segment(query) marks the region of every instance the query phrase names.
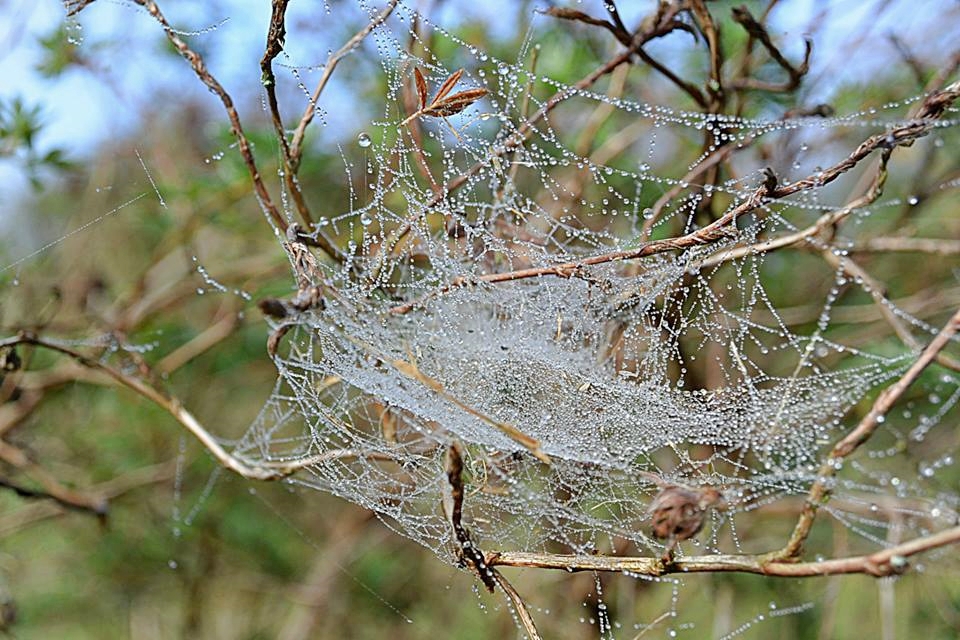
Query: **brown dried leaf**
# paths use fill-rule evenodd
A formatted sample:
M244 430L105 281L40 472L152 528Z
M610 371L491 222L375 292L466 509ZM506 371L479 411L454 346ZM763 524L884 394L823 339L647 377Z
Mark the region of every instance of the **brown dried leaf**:
M457 83L463 74L464 70L461 68L449 76L442 84L435 95L431 104L431 108L433 107L447 95Z
M544 11L544 14L561 19L582 22L593 25L601 26L609 28L614 26L605 20L595 18L583 12L571 9L552 7Z
M427 97L427 86L424 78L419 69L415 67L414 71L416 87L419 99L421 111L426 107Z
M392 444L397 444L398 419L395 413L388 407L375 403L375 406L381 407L380 420L381 433L385 442Z
M457 114L473 103L487 94L487 90L483 88L477 88L458 93L439 101L435 101L427 108L423 110L423 115L433 117L446 117Z

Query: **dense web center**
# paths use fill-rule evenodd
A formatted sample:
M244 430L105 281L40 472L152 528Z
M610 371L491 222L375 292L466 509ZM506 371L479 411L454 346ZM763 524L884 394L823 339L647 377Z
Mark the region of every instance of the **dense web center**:
M321 265L326 307L283 321L292 326L276 359L280 375L274 394L235 453L261 462L312 460L295 481L335 494L376 511L397 530L452 561L453 532L440 504L447 487L443 458L451 441L465 447L465 523L485 548L589 553L628 541L641 553L658 553L663 544L650 538L647 509L656 490L644 472L692 486L720 487L730 508L717 516L709 547L722 551L719 530L772 501L805 494L854 408L904 371L916 355L908 346L871 348L834 315L837 299L852 288L873 293L848 265L851 237L807 234L790 249L826 257L809 275L790 271L800 263L762 245L767 239L789 237L833 213L858 225L877 211L905 203L896 195L851 208L849 189L816 185L817 176L851 151L827 141L837 132L868 135L902 125L919 95L865 115L740 117L691 113L558 81L531 69L531 57L557 54L531 37L515 60L499 60L433 24L433 51L456 51L448 60L432 53L420 32L383 25L373 31L387 83L381 117L356 126L364 163L355 169L351 209L325 219L319 233L349 238L346 261ZM881 539L883 526L865 507L892 487L923 515L915 526L954 515L957 501L924 483L924 473L908 481L883 468L879 449L836 484L840 499L829 509L869 540ZM751 199L772 173L780 186L810 178L812 185L785 199L770 199L703 241L638 256L637 250L657 240L693 234L710 226L703 204L727 214ZM415 67L425 80L428 97L463 67L454 92L485 89L486 95L449 117L416 116ZM951 409L960 395L956 378L945 373L937 381L936 403L919 401L900 426L920 438ZM925 340L936 330L885 299L883 307ZM713 185L700 179L719 154L731 154L735 170ZM789 277L805 289L802 309L781 283ZM783 153L770 159L753 152L762 142ZM676 149L691 149L685 169L676 171ZM599 112L610 125L583 135ZM396 11L410 25L414 15L402 3ZM947 136L957 122L948 118L937 123ZM753 549L731 529L732 545ZM409 54L411 37L422 55Z

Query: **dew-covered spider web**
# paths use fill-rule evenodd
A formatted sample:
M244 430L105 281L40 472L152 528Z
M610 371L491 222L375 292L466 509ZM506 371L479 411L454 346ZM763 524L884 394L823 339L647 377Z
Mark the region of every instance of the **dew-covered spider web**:
M456 563L458 542L442 503L450 489L444 459L452 442L465 452L463 523L481 550L660 556L665 543L650 536L648 507L658 488L645 473L683 484L721 488L729 509L713 512L703 534L681 544L677 554L767 552L781 546L832 445L862 417L879 391L903 374L957 302L956 278L932 308L888 296L864 270L862 242L897 231L892 221L917 204L910 181L890 178L878 198L864 201L880 151L826 185L816 181L871 136L905 126L925 95L914 91L882 106L836 113L766 109L743 116L708 115L644 99L643 87L617 71L583 88L547 72L565 52L543 35L557 25L538 13L520 49L504 59L484 51L402 2L354 56L377 54L384 81L375 118L359 120L343 154L352 196L345 210L326 210L315 234L343 251L338 260L317 252L317 270L307 275L322 289L324 305L274 322L285 329L275 357L279 375L275 391L233 454L259 464L304 463L290 481L336 495L376 512L394 530ZM959 379L950 369L934 365L896 408L863 450L844 462L820 517L843 523L865 549L875 549L954 524L960 497L937 479L953 467ZM911 150L894 150L889 168L913 177L922 153L941 163L957 142L957 110L950 108ZM452 93L485 88L486 94L447 118L420 114L414 69L423 74L428 102L447 79L464 69ZM783 188L808 178L811 184L783 198L764 198L711 233L703 231L749 201L770 181ZM782 505L775 537L750 525L753 518ZM918 256L906 253L890 258L905 271ZM957 185L929 184L926 199ZM835 221L808 233L809 228L833 214ZM937 227L918 219L917 227L936 234ZM666 249L656 241L689 239Z

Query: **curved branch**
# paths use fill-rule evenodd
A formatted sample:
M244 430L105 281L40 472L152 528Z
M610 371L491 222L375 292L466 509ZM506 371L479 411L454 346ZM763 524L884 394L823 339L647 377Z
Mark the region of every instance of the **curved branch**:
M226 468L248 479L269 481L282 479L304 468L334 459L352 458L391 459L386 454L370 453L347 449L334 450L306 458L282 462L256 463L227 452L200 422L174 397L169 396L139 379L130 376L106 364L91 359L81 353L61 344L47 340L29 332L21 332L17 337L0 340L0 348L26 344L48 349L68 356L82 366L101 372L116 382L134 391L163 409L172 416L182 425Z
M831 482L843 460L871 437L885 416L900 397L954 337L960 329L960 309L959 308L938 334L922 352L903 376L884 390L878 397L872 407L855 428L836 444L818 471L817 480L812 484L800 516L790 539L784 549L774 555L779 559L789 559L798 557L808 536L820 506L827 501L832 492Z
M208 70L202 56L193 50L180 38L167 21L154 0L134 0L142 7L161 25L169 41L190 64L198 78L220 99L230 121L242 157L250 175L259 201L277 226L285 232L287 225L286 220L273 202L261 176L247 138L242 127L239 116L231 97L219 82Z

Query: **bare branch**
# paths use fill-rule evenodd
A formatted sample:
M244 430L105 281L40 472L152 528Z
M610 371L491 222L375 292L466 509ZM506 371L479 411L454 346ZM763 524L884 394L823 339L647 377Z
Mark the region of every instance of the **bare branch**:
M237 140L239 150L253 182L258 199L277 226L285 231L287 225L286 220L274 204L263 181L242 126L239 115L229 94L208 70L202 56L191 49L178 35L169 24L154 0L135 0L136 3L144 7L151 16L161 25L169 41L190 64L198 77L221 101L232 126L232 131Z
M652 255L712 243L736 234L735 221L744 215L760 209L766 202L821 187L832 182L879 149L888 157L890 149L897 146L908 146L934 128L936 118L940 116L945 108L960 96L960 81L926 98L920 111L919 118L886 133L871 136L847 157L827 169L786 185L772 185L768 179L734 207L710 224L683 236L646 242L636 249L610 252L546 267L536 267L501 273L488 274L469 279L461 277L453 279L449 285L438 290L436 296L454 289L480 282L495 283L545 276L570 277L586 266L638 259ZM391 308L391 314L404 314L422 304L422 299ZM791 234L790 244L811 235L811 232ZM738 255L740 248L722 252L723 259ZM849 205L831 216L845 216L854 208Z
M246 461L227 452L190 412L185 409L176 398L168 396L144 382L101 362L91 359L72 349L58 343L49 341L29 332L21 332L17 337L0 340L0 347L22 344L38 346L68 356L83 366L105 374L116 382L138 393L166 411L191 432L212 455L225 467L246 478L260 480L277 480L283 478L312 463L311 461L295 461L266 466Z
M744 78L733 81L734 87L740 89L757 89L774 92L786 92L791 91L798 87L803 77L809 70L809 63L812 50L812 43L810 39L805 39L805 51L803 61L799 66L795 66L787 60L772 41L765 27L755 19L746 6L732 8L733 18L748 32L751 37L759 41L767 50L776 63L788 73L789 80L785 83L779 85L760 81L750 78Z
M658 558L644 557L585 556L515 552L494 552L486 554L486 562L490 567L505 566L582 571L612 572L654 576L676 573L681 574L704 572L734 572L796 578L846 574L863 574L882 577L901 574L909 568L908 558L917 554L960 543L960 525L867 555L808 562L792 562L774 559L776 555L715 555L695 556L674 560L668 565Z
M945 325L938 334L922 352L914 363L898 380L888 387L879 395L872 408L853 430L835 445L827 458L818 471L817 479L812 485L800 516L793 533L784 549L774 555L779 559L790 559L798 557L807 538L819 508L829 497L832 492L832 481L842 461L870 438L880 423L881 418L886 415L906 389L914 382L921 373L951 341L960 328L960 310L958 310Z

